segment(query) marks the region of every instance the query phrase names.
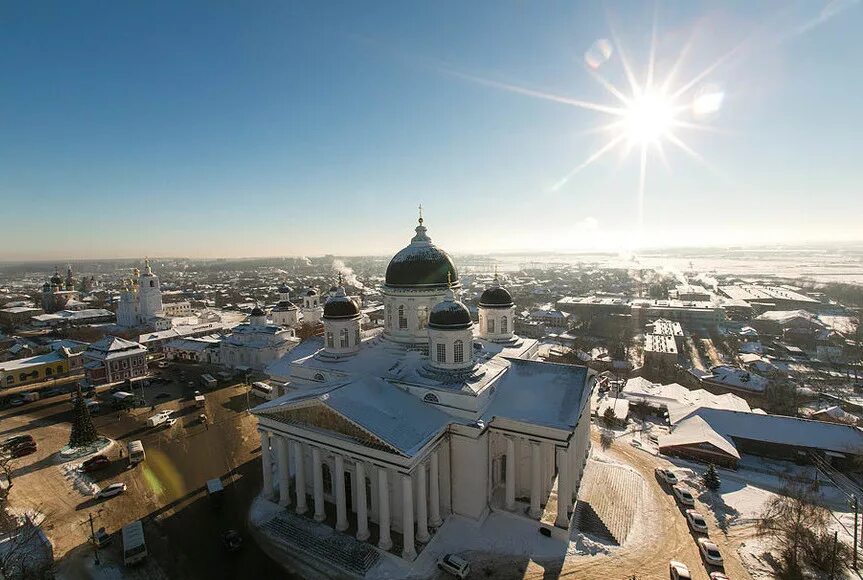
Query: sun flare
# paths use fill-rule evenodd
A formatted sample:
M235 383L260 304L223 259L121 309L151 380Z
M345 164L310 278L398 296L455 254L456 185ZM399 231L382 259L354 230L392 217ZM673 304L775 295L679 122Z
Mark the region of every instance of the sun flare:
M635 97L628 103L623 114L622 130L631 145L643 145L656 144L669 135L674 124L675 118L675 110L670 98L660 92L650 92Z

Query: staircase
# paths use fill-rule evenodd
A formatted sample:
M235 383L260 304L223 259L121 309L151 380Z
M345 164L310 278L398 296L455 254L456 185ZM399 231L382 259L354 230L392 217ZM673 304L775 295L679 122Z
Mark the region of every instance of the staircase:
M644 484L642 478L636 473L624 467L590 460L580 487L576 509L575 523L578 529L592 533L621 545L625 542L640 507Z
M340 533L327 526L287 513L277 515L267 522L261 527L276 540L284 544L287 549L307 555L333 566L352 576L363 577L378 562L379 554L376 549L345 534Z

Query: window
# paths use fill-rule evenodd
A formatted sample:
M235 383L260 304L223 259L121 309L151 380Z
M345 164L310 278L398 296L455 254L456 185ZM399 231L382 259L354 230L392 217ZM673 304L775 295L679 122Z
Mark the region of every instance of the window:
M45 376L51 376L53 373L53 369L50 367L46 367L45 372Z
M340 344L341 348L347 348L349 345L349 333L347 328L340 330Z
M60 374L63 372L63 367L59 365L56 367L56 371L59 375Z
M22 381L26 381L27 377L27 374L25 373L20 373L19 377L19 381L24 382Z
M398 318L399 330L403 330L407 329L407 319L405 316L405 309L403 305L400 305L398 309Z
M501 333L507 333L508 331L508 323L507 318L508 317L504 316L501 319Z
M327 332L326 335L326 344L328 348L333 348L334 346L334 340L333 333L331 332Z
M152 279L149 283L150 287L155 287L155 283Z
M493 318L487 318L487 332L492 333L496 332L495 331L495 326L494 322L495 322Z
M418 328L422 329L426 328L428 320L428 306L422 306L417 309L417 314Z
M324 463L322 465L322 476L323 482L324 492L328 494L332 494L333 490L332 483L332 478L330 470L328 464Z
M7 386L13 384L14 380L14 376L10 375L6 377L6 380Z
M438 343L436 349L437 347L437 362L443 363L446 362L446 347L444 343Z
M454 363L464 363L464 346L462 340L456 340L454 344Z
M356 346L359 346L361 342L361 336L360 329L356 327L355 338L355 342Z
M389 328L393 327L392 326L392 306L390 305L386 305L386 326Z
M435 404L439 403L439 398L433 393L428 393L424 396L423 400L426 402Z

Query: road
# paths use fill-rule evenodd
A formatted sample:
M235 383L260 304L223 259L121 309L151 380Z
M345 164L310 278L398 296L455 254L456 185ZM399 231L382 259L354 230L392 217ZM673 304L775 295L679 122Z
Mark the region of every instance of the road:
M80 492L80 478L67 477L53 456L68 442L71 414L69 395L61 395L0 412L0 439L26 432L34 436L39 446L37 453L17 460L9 502L13 508L37 509L47 515L45 529L54 546L56 560L69 556L59 567L74 570L76 578L82 569L74 560L92 553L86 543L89 533L88 515L93 514L95 526L114 533L131 520L144 519L150 553L169 578L244 576L286 577L282 569L265 555L246 532L247 508L261 487L260 444L253 417L247 412L246 388L239 384L223 386L208 393L205 411L211 423L201 424L186 381L206 371L196 365L174 365L164 373L174 380L145 388L146 399L159 403L155 410L174 409L181 420L171 429L148 429L145 419L155 413L149 407L94 415L94 422L101 434L119 442L107 452L113 465L89 476L99 487L118 481L127 483L127 492L102 502ZM146 450L147 460L130 470L121 451L133 439L141 439ZM221 548L221 533L231 527L247 534L241 551L229 555ZM205 492L205 481L222 476L226 491L221 506L214 505ZM119 541L104 556L119 555ZM181 381L178 368L182 368L185 375Z

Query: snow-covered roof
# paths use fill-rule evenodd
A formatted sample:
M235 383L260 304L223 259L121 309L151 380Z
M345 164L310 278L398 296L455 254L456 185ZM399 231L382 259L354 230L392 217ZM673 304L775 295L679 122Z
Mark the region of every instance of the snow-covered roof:
M748 403L739 396L729 393L721 395L716 395L703 389L691 390L677 383L673 383L664 385L651 382L641 377L635 377L628 380L624 388L621 392L621 396L630 400L667 408L670 418L687 416L695 409L701 407L719 408L746 411L750 410Z
M597 412L598 417L604 417L608 409L612 409L614 418L623 421L628 417L630 400L623 398L604 398L599 401Z
M711 368L710 374L703 375L701 379L715 384L737 389L758 392L762 392L766 389L768 382L766 378L751 372L739 368L726 365L719 365Z
M695 415L676 425L670 434L659 436L658 443L660 449L673 446L701 444L706 442L739 460L740 456L734 444L729 438L718 433L701 416Z
M847 425L785 416L706 408L700 408L693 411L687 418L680 420L679 425L696 416L707 422L714 431L726 437L745 439L762 442L825 450L841 453L850 453L863 455L863 429Z
M90 345L86 352L86 357L102 360L106 360L116 358L120 358L137 354L145 354L147 351L146 347L136 342L109 335Z
M496 390L493 400L481 417L486 423L497 417L571 431L577 423L581 411L589 398L587 367L517 359L511 361L511 366L496 386Z
M52 351L52 352L25 358L11 360L4 362L0 362L0 371L8 372L22 370L49 363L58 362L65 359L59 351Z
M804 310L783 311L775 310L773 311L767 311L757 317L753 320L760 321L774 322L780 324L785 324L796 320L800 320L821 324L814 315Z
M326 406L395 449L405 456L412 456L451 423L459 420L440 410L433 405L427 404L384 380L368 376L361 376L352 379L323 386L316 389L296 391L254 408L253 413L263 416L271 415L313 402Z

